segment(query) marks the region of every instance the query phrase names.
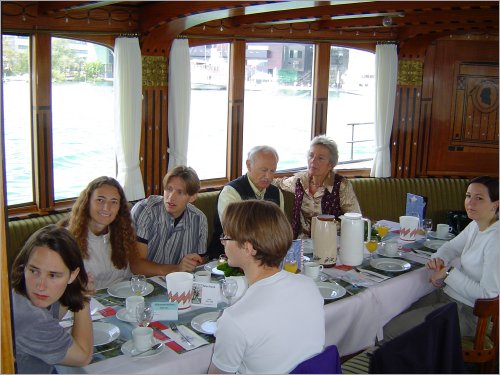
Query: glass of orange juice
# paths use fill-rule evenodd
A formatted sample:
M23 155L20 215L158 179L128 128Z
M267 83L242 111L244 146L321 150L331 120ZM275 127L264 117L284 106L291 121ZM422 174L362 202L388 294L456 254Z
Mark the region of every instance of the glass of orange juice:
M381 238L382 239L387 235L389 231L389 227L387 226L381 225L377 225L376 228L378 234Z
M292 273L296 273L298 269L298 263L296 258L294 254L292 253L288 253L285 258L284 260L284 264L283 269L287 271Z
M378 246L378 243L376 239L370 239L370 240L365 242L365 246L370 253L370 258L374 257L373 256L373 253L377 250Z

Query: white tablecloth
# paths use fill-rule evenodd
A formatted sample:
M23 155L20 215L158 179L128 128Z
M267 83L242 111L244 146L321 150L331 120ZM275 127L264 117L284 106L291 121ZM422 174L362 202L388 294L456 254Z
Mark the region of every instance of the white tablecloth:
M341 356L354 353L374 344L377 337L382 339L382 328L389 320L403 311L421 297L431 292L433 288L429 281L430 271L425 268L421 268L375 285L356 295L325 305L326 331L326 345L336 344ZM211 344L182 354L178 354L168 348L156 356L142 359L132 359L123 355L95 363L82 368L58 366L60 372L73 373L77 372L96 373L150 373L173 374L206 373L210 363L214 344ZM326 273L334 274L330 269L324 269ZM411 259L419 261L423 259Z

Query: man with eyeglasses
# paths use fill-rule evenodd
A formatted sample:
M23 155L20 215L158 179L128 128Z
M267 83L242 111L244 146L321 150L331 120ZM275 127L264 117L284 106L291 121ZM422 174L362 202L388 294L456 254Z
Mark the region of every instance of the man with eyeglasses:
M275 186L270 183L272 183L279 159L277 152L273 147L262 145L253 147L249 152L246 160L247 172L246 174L231 181L223 188L218 197L217 204L217 212L215 216L214 227L214 232L207 253L210 259L217 258L224 253L224 249L219 240L221 238L222 230L221 219L227 206L231 203L249 199L256 199L272 201L278 205L284 213L284 199L281 190Z

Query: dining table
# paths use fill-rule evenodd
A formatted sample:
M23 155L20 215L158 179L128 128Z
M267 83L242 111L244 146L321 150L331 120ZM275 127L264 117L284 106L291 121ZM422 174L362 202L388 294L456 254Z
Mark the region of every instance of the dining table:
M431 271L424 267L430 254L436 250L425 247L426 239L419 235L415 242L401 244L397 257L387 258L377 253L370 255L367 251L362 264L355 268L342 264L340 251L336 266L322 269L320 278L322 282L329 282L339 286L345 291L340 298L326 298L324 306L325 314L325 346L336 344L341 356L353 354L373 345L379 340L383 340L383 328L386 323L409 307L413 303L435 289L429 281ZM100 312L103 316L102 321L116 325L120 330L120 336L113 342L101 347L95 347L95 353L90 364L84 367L56 366L59 373L152 373L173 374L206 373L210 364L215 338L211 335L196 332L190 325L192 319L203 313L218 311L224 307L225 302L220 302L216 307L194 306L179 312L176 324L188 327L205 342L194 349L188 350L179 346L179 340L168 336L171 332L168 327L170 321L161 321L152 323L158 333L165 333L168 339L163 338L164 347L159 353L142 358L136 358L123 354L120 347L131 338L131 331L137 324L120 320L116 315L123 307L126 300L109 296L106 290L101 290L94 296L104 307ZM144 299L148 302L167 300L166 286L162 277L156 276L148 280L155 289ZM377 269L372 266L375 259L394 259L409 264L409 268L393 272ZM384 240L398 237L397 230L393 230ZM213 282L217 282L220 276L213 275ZM305 246L305 257L311 256Z

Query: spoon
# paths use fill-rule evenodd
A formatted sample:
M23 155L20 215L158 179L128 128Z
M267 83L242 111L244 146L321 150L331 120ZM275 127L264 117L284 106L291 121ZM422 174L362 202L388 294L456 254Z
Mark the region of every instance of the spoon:
M158 343L154 345L153 346L146 350L141 351L137 353L132 354L131 356L134 357L143 354L152 350L156 350L162 346L164 344L160 343Z

